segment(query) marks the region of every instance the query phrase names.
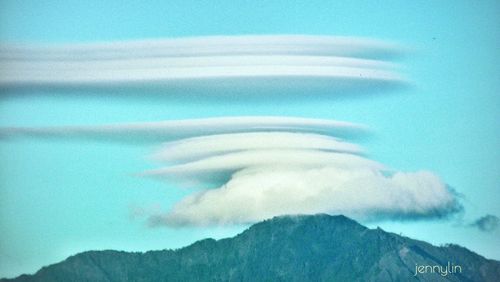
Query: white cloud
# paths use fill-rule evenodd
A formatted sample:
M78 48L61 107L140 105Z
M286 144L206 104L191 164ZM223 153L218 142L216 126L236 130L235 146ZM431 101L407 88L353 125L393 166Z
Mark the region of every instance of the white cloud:
M214 36L128 41L120 41L93 43L77 44L28 45L14 44L6 44L0 45L0 60L92 60L109 59L160 57L176 57L230 55L303 55L326 56L340 56L362 58L388 58L401 55L403 51L402 47L396 44L379 40L352 37L319 36L303 35L253 35L249 36Z
M259 168L245 169L233 175L230 181L217 189L202 191L187 197L175 205L167 214L155 214L149 219L153 225L199 225L245 223L259 221L276 215L291 214L308 214L321 213L344 214L358 219L379 217L396 218L436 217L457 211L459 207L454 196L442 181L435 175L429 172L404 173L398 172L388 176L377 170L361 168L341 168L329 166L318 168L289 168L279 166L272 168Z
M207 184L216 185L226 181L235 173L246 168L258 167L283 167L314 168L326 166L330 166L347 169L354 169L361 168L383 170L384 166L374 161L356 155L315 150L289 149L261 149L257 150L247 150L218 155L200 159L191 162L174 165L159 169L147 171L143 175L161 177L193 185Z
M0 128L0 137L26 136L148 140L166 143L153 155L167 166L143 174L164 177L172 181L202 189L180 201L166 213L154 212L150 219L153 224L180 225L198 225L253 222L281 214L341 213L357 218L407 218L443 216L457 211L460 207L453 193L440 178L429 172L404 173L388 169L384 165L360 155L360 147L340 139L351 139L367 132L366 127L355 124L328 120L282 117L225 117L215 118L95 126L39 128ZM229 89L234 97L241 98L242 91L255 96L261 90L272 90L261 96L270 99L276 92L290 94L294 91L303 95L325 93L329 95L369 89L371 93L380 88L405 84L406 80L397 73L397 65L385 61L402 53L402 48L391 43L360 38L290 35L272 36L219 36L141 41L35 46L18 45L0 46L0 88L18 87L135 86L142 88L160 86L161 92L182 96L197 93L207 96L222 96L228 93L220 89ZM139 215L147 210L137 210Z
M238 56L218 55L220 56L186 57L127 58L116 60L73 60L67 61L61 60L45 61L17 60L4 61L4 64L0 66L0 70L6 73L11 72L45 71L50 70L66 71L77 70L94 70L133 69L183 68L201 67L206 68L212 67L249 66L328 66L360 68L387 69L393 69L398 67L398 65L384 61L379 60L332 56L274 55L242 55Z
M216 118L86 127L24 128L2 129L0 133L5 136L27 135L31 136L80 137L100 137L105 139L138 137L149 138L159 142L171 141L161 145L153 155L165 167L145 172L141 175L163 177L179 186L185 185L196 188L193 194L180 201L166 213L150 212L150 221L157 225L165 224L170 226L219 224L253 222L277 215L305 213L322 213L343 214L360 219L381 218L429 218L445 216L458 211L461 207L454 194L439 177L429 172L404 173L393 170L360 154L360 147L339 138L350 138L367 131L362 125L328 120L281 117L225 117Z
M358 89L362 85L392 86L406 84L405 80L393 70L396 65L380 60L399 53L401 49L394 44L373 40L342 37L314 36L216 36L212 37L186 38L130 42L115 42L73 45L69 44L40 46L6 45L0 47L0 87L32 87L135 86L143 87L161 86L165 89L172 90L178 88L184 89L185 95L204 84L203 89L212 88L220 89L229 86L233 89L260 85L265 89L277 86L276 82L269 84L269 80L279 79L284 80L278 86L293 82L295 87L328 87L330 92ZM218 95L218 91L210 95Z
M153 154L154 159L170 162L185 162L217 155L230 153L240 151L262 149L311 149L358 154L363 152L360 146L340 140L338 138L322 135L306 133L276 132L251 132L249 133L239 133L214 135L190 138L164 144L158 151Z
M158 159L167 163L166 167L146 172L144 175L164 177L173 183L202 189L180 201L166 213L155 213L149 218L152 224L174 226L246 223L259 221L273 216L287 214L311 214L320 213L343 214L359 219L374 219L391 218L408 219L442 217L459 211L461 207L451 189L437 176L430 172L420 172L408 173L395 171L365 157L354 154L359 148L352 144L327 136L315 134L282 132L238 133L197 137L164 144L154 155Z
M23 136L42 137L91 138L102 138L106 140L150 140L156 142L169 141L192 137L217 134L251 132L267 132L271 131L316 133L346 138L357 137L367 133L367 127L359 124L323 119L288 117L258 116L241 116L237 117L227 117L181 120L173 120L154 122L120 124L96 126L39 127L34 128L20 127L0 128L0 137L19 137Z
M11 69L1 73L0 86L30 85L35 86L68 86L91 85L117 85L115 86L152 84L176 86L184 86L185 80L203 81L211 80L214 86L218 83L231 83L238 87L239 79L245 79L249 85L272 78L286 78L290 81L299 80L309 83L315 83L314 78L321 78L330 80L336 83L352 83L354 87L359 87L359 84L367 83L396 84L404 84L405 80L395 73L384 70L337 66L282 66L270 65L268 66L225 66L203 67L169 67L142 69L138 68L128 69L74 69L70 70L64 69L56 69L28 70L15 71Z

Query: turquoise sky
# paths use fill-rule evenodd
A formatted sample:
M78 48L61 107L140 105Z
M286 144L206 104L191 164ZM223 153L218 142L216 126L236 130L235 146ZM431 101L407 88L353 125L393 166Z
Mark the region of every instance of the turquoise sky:
M399 62L414 85L405 90L353 98L309 99L294 101L267 100L261 103L209 101L128 97L98 93L48 95L44 93L14 94L2 89L0 93L0 126L46 126L159 120L219 116L256 115L284 115L338 119L366 124L375 130L374 136L363 143L372 158L402 171L430 170L437 174L462 195L465 212L458 219L409 222L377 222L370 225L437 244L449 242L460 244L489 258L500 259L500 232L486 233L466 225L484 214L500 215L500 126L500 56L500 3L496 1L157 1L6 1L0 2L0 42L81 42L206 35L273 34L299 34L361 36L398 41L414 50ZM133 175L155 165L145 157L155 146L42 139L0 140L0 278L34 271L42 266L59 261L75 253L91 249L115 249L133 251L181 247L201 238L233 236L247 226L204 228L148 228L142 220L131 218L130 208L141 206L166 208L190 192L169 184Z

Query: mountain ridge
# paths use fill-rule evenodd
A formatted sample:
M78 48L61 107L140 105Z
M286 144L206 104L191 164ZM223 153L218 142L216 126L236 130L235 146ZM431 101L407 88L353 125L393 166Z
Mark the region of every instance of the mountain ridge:
M209 238L198 241L188 246L173 250L162 250L143 252L129 252L108 250L83 252L69 257L63 261L43 268L33 275L24 275L11 279L1 279L0 281L413 281L498 281L500 277L500 262L485 258L463 247L456 245L434 246L428 243L391 233L378 228L370 229L343 215L334 216L319 214L317 215L296 215L275 217L255 224L236 236L217 240ZM450 273L436 272L451 263L451 267L460 266L460 272ZM416 273L419 265L433 267L434 273L428 271Z

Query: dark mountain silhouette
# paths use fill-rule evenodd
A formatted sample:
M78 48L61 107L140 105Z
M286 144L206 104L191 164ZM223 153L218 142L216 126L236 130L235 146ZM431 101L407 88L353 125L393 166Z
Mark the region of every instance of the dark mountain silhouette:
M78 254L56 264L45 267L33 275L23 275L11 280L6 278L0 281L181 281L500 281L500 262L487 259L464 248L456 245L437 247L425 242L415 240L378 229L369 229L344 216L315 215L313 216L288 216L278 217L258 223L235 237L221 240L206 239L177 250L150 251L145 253L132 253L117 251L91 251ZM431 267L438 265L444 268L449 264L456 267L448 268L448 273L438 272L435 266L431 272ZM426 272L415 275L416 265L428 266ZM460 266L460 272L456 266Z

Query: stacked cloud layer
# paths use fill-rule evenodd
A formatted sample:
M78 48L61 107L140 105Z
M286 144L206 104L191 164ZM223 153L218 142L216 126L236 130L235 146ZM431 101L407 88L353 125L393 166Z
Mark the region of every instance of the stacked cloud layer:
M454 194L440 178L429 172L398 172L365 157L361 146L348 142L367 129L363 126L339 121L297 118L273 117L228 117L152 123L82 127L38 128L16 128L4 129L0 132L5 137L20 135L79 137L123 138L156 136L170 141L161 145L152 156L165 165L160 168L145 172L141 175L158 177L181 186L192 187L197 189L165 213L150 215L150 222L155 225L199 225L254 222L277 215L305 213L340 213L361 219L382 218L418 218L446 216L459 210L460 206Z
M308 89L315 88L326 89L332 93L337 92L370 87L389 87L404 84L405 80L395 71L396 65L387 61L401 54L401 48L393 44L374 40L347 37L283 35L281 36L220 36L141 41L80 44L65 44L41 46L11 45L0 46L0 88L47 87L86 87L162 86L169 90L180 89L186 92L203 89L226 88L235 91L239 89L266 88L278 89L282 87ZM218 91L206 91L216 96Z
M454 194L441 179L432 173L423 171L410 173L398 172L363 156L363 148L336 136L336 129L318 134L316 128L301 126L300 132L292 128L279 132L269 128L254 128L251 132L205 135L165 143L153 154L153 158L165 164L162 168L146 172L142 175L160 177L178 184L201 189L182 200L166 213L150 216L151 224L182 225L198 225L254 222L278 215L326 213L344 214L362 219L385 218L406 218L439 217L458 211L460 206ZM354 128L361 127L350 124Z

